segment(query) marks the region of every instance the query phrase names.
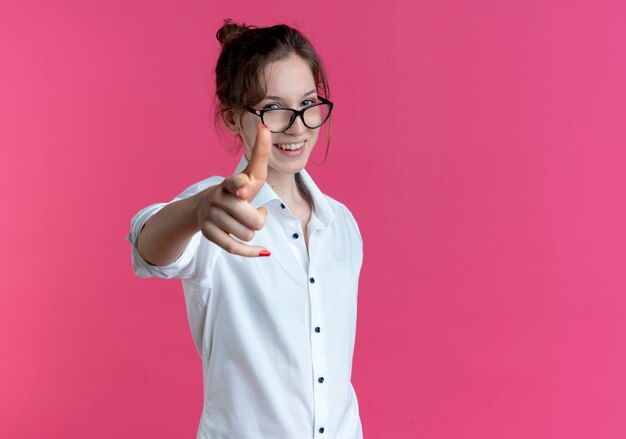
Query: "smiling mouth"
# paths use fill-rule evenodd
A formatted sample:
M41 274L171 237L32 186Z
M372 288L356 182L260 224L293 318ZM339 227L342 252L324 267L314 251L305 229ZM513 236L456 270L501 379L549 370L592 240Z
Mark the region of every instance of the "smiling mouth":
M289 144L285 143L277 144L272 144L276 147L286 151L294 151L299 149L303 147L306 141L301 141L303 142Z

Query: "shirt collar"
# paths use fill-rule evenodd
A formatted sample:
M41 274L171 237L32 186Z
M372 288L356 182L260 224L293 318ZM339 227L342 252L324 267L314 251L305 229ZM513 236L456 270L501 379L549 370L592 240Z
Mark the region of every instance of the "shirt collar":
M334 211L325 196L320 190L306 170L302 169L299 173L303 182L311 193L313 200L315 212L326 228L334 216ZM274 200L282 202L280 198L266 181L250 204L257 208ZM249 162L243 153L241 159L235 170L235 173L241 173L245 169Z

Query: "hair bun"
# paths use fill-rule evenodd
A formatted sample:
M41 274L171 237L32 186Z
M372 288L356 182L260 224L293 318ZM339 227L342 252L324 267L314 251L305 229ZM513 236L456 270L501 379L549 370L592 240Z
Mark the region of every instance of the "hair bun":
M250 29L255 26L248 26L244 23L245 24L238 24L233 22L232 19L229 18L224 20L224 25L216 32L216 37L221 44L225 45Z

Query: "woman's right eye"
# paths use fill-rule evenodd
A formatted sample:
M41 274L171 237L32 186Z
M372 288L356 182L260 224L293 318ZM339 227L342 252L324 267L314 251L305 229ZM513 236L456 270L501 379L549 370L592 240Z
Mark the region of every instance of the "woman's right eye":
M276 104L266 104L268 105L264 106L264 109L273 109L278 108L278 105Z

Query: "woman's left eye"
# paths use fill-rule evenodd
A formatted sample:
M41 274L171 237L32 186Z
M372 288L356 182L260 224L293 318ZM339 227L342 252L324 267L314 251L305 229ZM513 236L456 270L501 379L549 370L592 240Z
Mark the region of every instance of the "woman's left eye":
M315 104L315 101L310 99L307 99L302 102L302 106L309 106Z

